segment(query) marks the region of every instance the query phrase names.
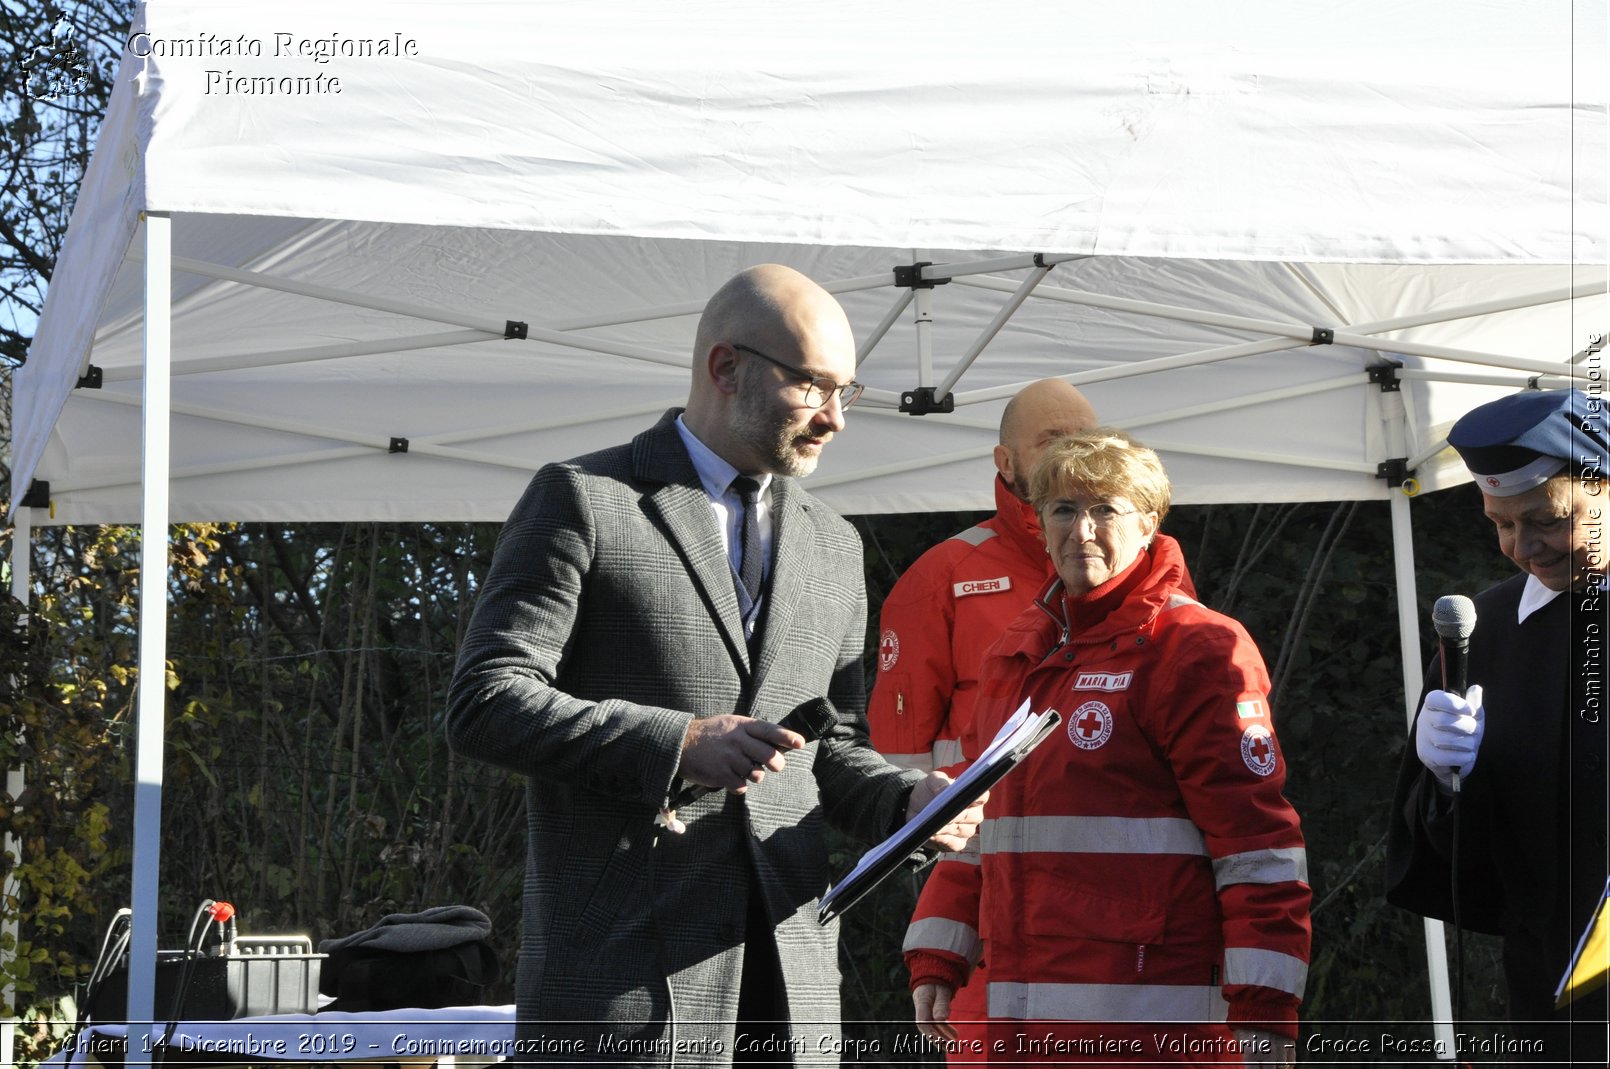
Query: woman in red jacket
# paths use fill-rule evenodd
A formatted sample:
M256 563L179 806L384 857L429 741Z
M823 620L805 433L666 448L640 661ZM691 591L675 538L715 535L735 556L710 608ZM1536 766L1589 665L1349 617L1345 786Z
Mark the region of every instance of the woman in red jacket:
M1057 708L1066 726L992 791L981 833L980 865L942 865L926 886L917 912L922 924L976 932L978 950L989 963L987 1050L954 1052L983 1061L1232 1063L1238 1052L1250 1066L1291 1064L1306 977L1310 932L1306 861L1298 817L1282 795L1285 768L1273 732L1266 667L1245 629L1181 592L1185 566L1177 542L1157 530L1170 504L1170 484L1155 453L1107 427L1058 441L1036 467L1030 487L1058 576L1005 632L985 661L977 709L979 737L987 740L1026 696L1035 711ZM915 950L907 955L919 1028L934 1041L950 1041L949 997L971 968L967 955Z

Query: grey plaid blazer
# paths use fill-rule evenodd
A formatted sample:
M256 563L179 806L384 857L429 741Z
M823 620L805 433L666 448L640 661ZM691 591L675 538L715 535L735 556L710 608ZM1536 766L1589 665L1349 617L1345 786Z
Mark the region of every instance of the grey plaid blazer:
M524 1061L597 1059L618 1064L724 1065L730 1060L751 872L757 876L777 932L798 1064L838 1065L839 975L836 926L818 927L814 904L829 883L823 821L871 841L897 826L916 774L887 765L866 742L862 666L865 608L861 545L852 527L785 477L773 482L773 570L754 662L744 638L732 573L706 496L677 433L674 410L628 444L541 469L510 516L459 652L446 725L454 750L527 775L528 851L517 996ZM838 727L740 798L718 791L679 811L688 829L681 837L655 829L654 814L674 789L681 741L691 719L732 711L777 721L798 703L824 693L841 711Z

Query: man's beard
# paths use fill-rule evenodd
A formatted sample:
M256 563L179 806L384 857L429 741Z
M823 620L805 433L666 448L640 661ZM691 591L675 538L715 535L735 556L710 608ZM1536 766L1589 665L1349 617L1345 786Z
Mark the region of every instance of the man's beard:
M788 413L774 414L768 411L770 400L763 388L757 389L754 382L740 382L738 403L735 407L733 426L736 436L755 450L766 463L766 470L773 474L800 477L810 475L817 466L819 455L812 453L801 453L794 445L799 437L809 437L804 428L796 427Z
M1011 493L1019 499L1026 502L1030 500L1029 473L1023 466L1021 457L1016 451L1011 452L1013 471L1013 477L1008 479L1003 475L1003 480Z

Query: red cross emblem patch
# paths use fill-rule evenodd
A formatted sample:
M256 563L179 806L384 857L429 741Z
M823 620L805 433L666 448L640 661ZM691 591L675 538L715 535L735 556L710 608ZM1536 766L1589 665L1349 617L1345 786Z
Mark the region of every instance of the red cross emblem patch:
M879 650L879 660L880 670L886 672L892 669L898 661L900 648L897 633L892 629L885 629L880 637Z
M1244 729L1241 739L1241 752L1244 762L1251 771L1260 776L1270 776L1276 769L1276 753L1272 733L1264 724L1253 724Z
M1078 707L1069 719L1068 732L1071 741L1078 747L1085 750L1093 750L1102 746L1110 738L1113 728L1113 716L1108 707L1100 701L1090 700Z

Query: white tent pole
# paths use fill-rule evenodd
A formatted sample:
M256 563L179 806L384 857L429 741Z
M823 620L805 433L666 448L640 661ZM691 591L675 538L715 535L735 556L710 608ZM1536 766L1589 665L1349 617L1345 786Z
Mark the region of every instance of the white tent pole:
M1376 474L1376 466L1366 462L1352 462L1299 456L1286 452L1274 453L1264 450L1233 449L1175 443L1148 433L1145 444L1154 451L1184 456L1197 456L1239 460L1255 463L1297 467L1314 470L1337 471L1372 476Z
M1000 271L1010 271L1034 268L1049 269L1061 263L1089 258L1081 254L1052 254L1035 253L1003 258L949 263L943 262L930 264L921 269L920 277L928 281L954 279Z
M453 323L502 335L504 326L488 319L465 318L463 313L431 306L386 301L333 288L281 279L271 275L183 257L173 259L174 268L185 273L324 300L440 322ZM604 326L620 325L700 314L707 301L700 300L583 317L575 317L543 324L546 330L568 331ZM881 288L891 285L892 273L820 282L825 289L834 294ZM1012 262L1002 260L980 265L978 270L1005 269L1000 265ZM1044 257L1047 263L1080 258L1073 256ZM1034 257L1020 257L1024 262L1015 266L1033 266ZM130 262L139 262L139 255L131 255Z
M914 290L907 288L900 290L896 299L878 325L863 339L858 347L856 362L858 368L874 348L883 338L913 300ZM898 400L897 396L891 392L891 396Z
M313 427L280 421L266 421L193 405L171 404L170 412L238 425L328 439L352 441L356 445L210 465L200 465L170 470L170 480L176 480L370 456L388 447L373 437L344 433L332 427ZM464 431L410 440L410 451L529 472L531 465L530 457L509 457L447 447L450 443L559 429L610 419L622 419L659 414L676 402L666 401L599 412L589 412L561 418ZM60 494L108 489L130 485L129 480L114 478L100 481L72 482L63 480L53 485L53 493ZM141 404L138 398L109 393L93 394L94 401L133 406Z
M1107 381L1120 380L1182 368L1198 366L1293 348L1295 344L1284 337L1242 343L1184 354L1139 361L1129 364L1059 376L1071 384L1081 386ZM958 395L957 404L994 400L1011 395L1012 387L996 387Z
M934 423L949 428L979 430L994 435L998 435L999 417L983 418L970 417L960 411L939 415L934 418ZM876 407L858 403L854 410L854 419L858 420L873 418L893 422L898 421L910 427L912 417L891 407Z
M894 475L940 467L950 464L971 461L992 454L993 444L980 446L950 452L929 454L920 458L892 463L838 475L817 475L812 477L809 484L812 490L889 475Z
M397 344L360 342L272 353L206 358L187 363L181 372L227 370L273 364L284 364L367 355L432 347L506 340L500 327L496 333L479 329L424 337L410 336L397 339ZM629 344L528 326L526 340L545 342L568 349L576 349L685 369L689 368L689 358ZM129 368L115 375L104 373L103 378L109 380L138 378L139 369ZM531 359L529 351L510 349L510 359Z
M980 333L972 345L942 383L935 391L936 398L943 398L968 369L1033 291L1052 269L1052 265L1038 267L1027 276L1005 304L1000 308L990 322Z
M614 311L547 322L543 324L546 329L564 331L578 330L655 321L701 314L706 301L698 301L634 309L627 311Z
M384 299L313 284L278 278L264 274L176 256L172 262L175 269L207 277L373 310L456 325L501 336L508 322L425 304ZM528 325L528 339L686 368L690 359L639 347L569 335L561 331Z
M312 451L267 458L255 458L232 463L170 470L170 478L174 481L189 478L199 478L227 474L233 474L314 463L373 456L377 450L371 447L348 447ZM130 481L109 478L99 481L89 481L82 484L64 483L60 491L53 486L53 494L65 495L107 490L131 485Z
M1213 456L1320 470L1333 470L1374 475L1374 465L1298 457L1285 454L1272 456L1268 453L1171 444L1148 436L1147 442L1152 448L1180 455ZM822 488L866 479L927 469L981 458L991 454L993 443L940 454L930 454L918 459L887 464L835 476L814 476L811 482L812 488ZM1292 397L1347 386L1359 386L1359 376L1314 385L1310 388L1284 389L1182 411L1197 415L1234 409L1266 399ZM1124 421L1125 429L1182 418L1173 412ZM963 422L947 417L944 421L946 427L965 426L980 430L993 431L995 425L977 421ZM880 410L862 414L906 419Z
M421 303L394 300L355 293L331 287L281 278L263 273L225 266L185 257L172 257L171 268L180 272L352 306L455 325L500 334L504 332L506 321Z
M1283 334L1306 339L1313 325L1295 325L1228 315L1056 287L1042 287L1035 292L1035 298L1106 308L1110 310L1274 334ZM1417 313L1375 323L1350 325L1356 333L1377 333L1578 299L1584 299L1604 292L1606 280L1601 276L1597 281L1495 299L1468 305ZM1017 287L1011 280L982 277L956 278L956 284L1009 292Z
M629 311L568 318L544 323L544 329L567 331L628 324L700 314L707 303L702 300L637 309ZM1028 254L1014 257L953 264L945 263L931 264L920 271L924 280L936 280L990 272L1027 269L1088 258L1077 254ZM837 294L881 288L892 285L892 273L830 281L818 279L818 283L830 293ZM909 301L911 292L907 289L901 311Z
M11 595L23 606L18 626L27 627L30 609L32 508L17 507L13 521L11 555ZM15 985L8 981L3 992L4 1006L0 1008L0 1066L14 1066L17 1011ZM9 831L0 845L13 862L4 880L5 901L19 901L21 888L14 869L22 860L21 842ZM0 956L0 964L9 966L16 956L16 946L21 931L17 912L6 912L0 932L9 937L10 948ZM24 769L20 768L7 770L5 791L13 806L25 788Z
M915 287L912 291L914 299L914 323L916 332L918 363L918 387L932 386L933 380L932 304L933 300L933 288ZM926 260L926 253L922 250L913 250L914 261Z
M541 324L543 330L572 331L600 327L626 325L702 314L708 299L699 300L625 309L608 310L586 315L548 321ZM858 276L830 281L823 279L814 280L824 289L834 294L872 290L888 287L892 284L892 272L885 272L874 275Z
M1363 371L1299 385L1251 393L1237 397L1133 417L1124 420L1124 427L1129 430L1161 423L1167 423L1244 408L1251 408L1273 402L1311 396L1339 389L1355 389L1367 381L1367 376Z
M1349 346L1391 354L1413 355L1551 375L1570 375L1571 364L1561 361L1545 361L1512 356L1505 354L1493 354L1445 346L1412 342L1404 340L1383 340L1352 332L1338 331L1334 335L1336 345Z
M1422 657L1419 641L1418 607L1409 494L1394 486L1389 498L1405 712L1407 723L1412 726L1418 697L1423 684ZM1438 1060L1453 1060L1456 1052L1443 926L1441 921L1423 918L1432 1013L1432 1026ZM1380 396L1388 455L1402 457L1406 449L1406 410L1400 392L1382 392Z
M130 1034L129 1060L136 1060L135 1029L144 1023L152 1040L159 1038L153 1016L160 890L161 802L166 701L166 645L168 566L168 501L171 310L171 219L163 213L145 214L145 373L142 418L142 496L136 751L131 935L127 1011Z
M891 463L836 475L814 475L809 485L813 490L885 476L929 469L979 459L991 454L994 445L981 445L973 448L940 454L930 454L918 459ZM1180 448L1148 438L1147 444L1158 451L1182 455L1225 457L1253 462L1319 470L1330 470L1373 474L1373 467L1290 457L1285 455L1273 456L1266 453L1240 453L1195 447Z
M1274 337L1063 376L1070 384L1085 385L1291 349L1309 342L1311 328L1197 312L1192 310L1041 286L1032 296L1070 303L1085 304L1210 325L1231 325L1278 335ZM1568 287L1396 319L1351 325L1351 331L1335 334L1335 343L1382 351L1485 364L1558 377L1569 376L1571 365L1476 353L1447 347L1401 342L1382 342L1366 339L1364 335L1566 300L1575 296L1597 292L1590 284ZM955 397L956 406L993 401L1014 395L1017 384L964 393ZM1014 293L1019 285L1008 280L985 277L957 278L958 284ZM868 391L865 398L879 404L898 405L899 395L891 391Z
M1450 383L1507 387L1517 390L1524 389L1535 385L1543 388L1558 389L1568 387L1571 383L1569 376L1552 374L1538 375L1529 375L1521 377L1490 374L1450 372L1423 368L1402 367L1397 370L1396 375L1399 379L1411 379Z
M604 410L578 411L559 417L501 425L489 425L467 430L421 437L413 440L442 444L447 444L470 440L483 440L511 435L583 426L609 420L636 419L643 416L657 416L682 402L683 398L679 396L671 399Z
M463 326L502 335L505 323L451 309L373 297L331 287L285 279L265 273L236 268L186 257L173 257L173 268L185 273L385 312ZM568 319L543 325L543 329L565 331L700 314L706 301L673 304L626 312ZM843 279L821 284L832 294L886 287L892 283L892 273ZM1033 255L969 265L978 271L996 270L1035 266ZM1041 257L1047 264L1080 258L1075 256ZM951 269L935 266L942 275Z
M1361 371L1317 381L1241 395L1233 398L1128 417L1123 422L1124 429L1128 430L1246 408L1252 408L1272 402L1305 397L1334 390L1358 388L1367 381L1367 374ZM998 426L998 420L971 419L957 412L940 417L944 426L978 429L994 433ZM856 412L857 418L908 419L893 408L858 406ZM1012 396L1029 383L1021 382L1002 388L1001 396ZM964 408L974 395L966 395L958 404Z
M1407 468L1412 472L1444 450L1447 446L1446 437L1442 437L1419 453L1408 458Z
M1410 502L1406 494L1398 490L1390 498L1400 637L1407 723L1412 726L1416 702L1423 683L1416 614L1417 596L1414 572ZM1427 917L1422 919L1427 958L1433 1030L1438 1060L1454 1060L1456 1048L1443 921Z
M1287 337L1305 342L1311 338L1315 324L1275 321L1177 306L1057 287L1043 287L1035 295L1040 298L1115 311ZM957 278L957 284L1000 290L1015 289L1016 284L1009 281L984 278Z
M1133 377L1307 346L1307 342L1297 343L1279 337L1148 360L1061 376L1071 384L1081 386ZM1436 346L1411 345L1405 342L1378 341L1359 335L1337 333L1335 343L1348 345L1394 354L1428 355L1446 359L1488 364L1556 376L1569 375L1570 365L1498 355L1482 354ZM998 399L1011 394L1012 387L995 387L990 389L968 392L957 396L957 405Z
M554 418L472 428L436 435L410 438L411 442L423 441L444 444L586 425L606 420L633 419L647 415L658 415L679 403L680 397L641 404L602 410L592 409ZM359 433L332 427L265 418L260 414L235 413L221 408L182 403L172 403L171 413L262 429L274 430L331 440L345 441L376 448L377 435ZM140 404L139 398L120 393L97 392L85 395L87 399L102 403L133 407ZM73 485L72 489L83 489L81 485ZM120 482L105 485L125 485Z
M857 414L873 410L874 408L898 412L903 398L902 392L869 387L866 388L856 406ZM959 398L956 403L958 407L967 403Z
M1125 427L1131 429L1167 420L1180 419L1251 407L1263 402L1289 399L1337 389L1357 387L1367 381L1367 372L1361 371L1341 376L1163 412L1134 417L1125 421ZM1029 383L1018 382L997 387L965 393L955 398L958 410L969 406L1012 397ZM862 398L888 402L877 407L867 406L857 407L857 413L891 415L898 403L898 394L869 388ZM1058 376L1072 384L1084 384L1085 379L1078 374ZM947 425L955 424L958 420L953 415L944 417Z
M389 440L329 426L243 415L202 406L171 402L169 412L228 424L281 432L306 437L351 443L349 447L327 449L170 469L171 481L367 456L389 450ZM625 418L661 413L676 402L668 401L599 413L595 412L555 420L523 423L517 426L478 428L446 435L409 438L409 451L525 471L532 469L530 456L508 456L451 448L449 443L567 427L604 419ZM82 492L129 485L128 479L112 478L107 480L78 482L62 481L52 492ZM122 394L98 393L91 398L102 403L133 406L141 404L138 398Z
M438 334L401 337L371 342L359 342L268 352L253 352L185 360L174 365L171 374L178 376L332 360L493 341L506 341L502 332L494 333L476 330L466 330ZM139 365L103 368L103 383L138 380L143 373Z
M1243 343L1190 353L1139 361L1131 364L1058 376L1071 384L1080 386L1162 372L1176 368L1194 366L1277 351L1293 347L1285 338ZM1024 384L1018 383L954 394L954 404L959 407L1009 398L1017 393ZM893 408L900 404L900 393L869 388L863 395L863 400Z

